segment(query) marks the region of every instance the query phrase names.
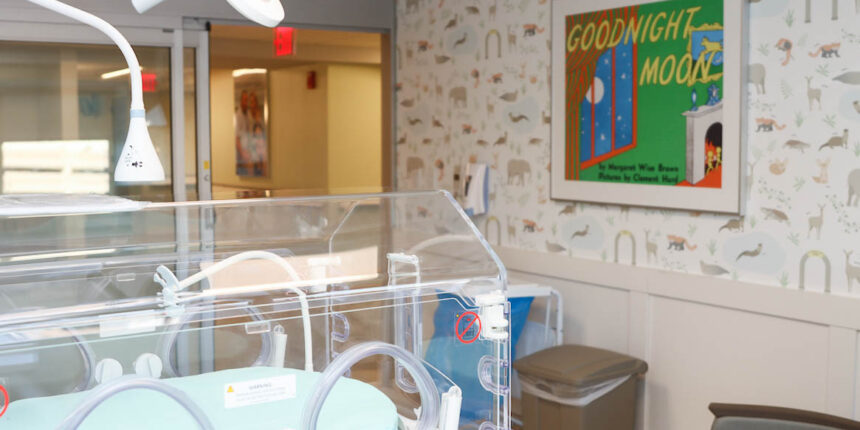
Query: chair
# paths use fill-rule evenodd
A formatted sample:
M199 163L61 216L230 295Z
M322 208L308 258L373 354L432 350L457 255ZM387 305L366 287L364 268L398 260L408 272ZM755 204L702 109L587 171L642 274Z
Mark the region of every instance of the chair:
M767 406L732 404L712 403L708 407L715 416L711 430L860 430L860 422L855 421L844 418L815 412L786 408Z

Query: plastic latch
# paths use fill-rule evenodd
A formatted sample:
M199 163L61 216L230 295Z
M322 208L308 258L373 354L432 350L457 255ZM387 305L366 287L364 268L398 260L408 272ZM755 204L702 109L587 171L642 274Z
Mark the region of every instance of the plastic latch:
M456 430L459 428L460 414L462 402L462 392L458 386L452 386L448 391L442 394L442 399L441 412L439 422L439 430Z
M388 253L387 257L390 262L415 265L419 264L419 260L417 256L408 254L400 253Z
M263 334L271 332L271 323L265 320L263 321L255 321L249 322L244 324L246 334L252 335L259 334Z
M332 340L341 343L345 343L348 339L350 335L350 324L347 318L343 313L335 312L331 314L332 327L331 334Z
M420 272L420 259L415 255L400 253L387 253L388 265L388 273L389 277L400 277L419 276ZM397 264L405 265L409 265L413 266L413 272L401 272L397 270Z
M314 293L318 293L327 291L328 285L326 282L328 274L328 267L337 267L341 265L341 258L338 256L325 256L323 257L314 257L308 259L308 265L310 268L310 273L311 279L321 281L319 284L316 284L311 287L310 292Z
M171 317L177 317L184 312L184 307L178 304L178 293L180 289L179 281L173 273L166 267L162 265L157 268L153 278L155 282L162 286L161 299L162 297L162 305L168 312Z
M501 291L496 291L491 293L477 296L475 299L476 303L479 307L479 313L482 325L481 337L484 339L495 340L504 340L508 338L508 330L509 322L505 312L505 306L506 298Z
M133 363L136 375L142 377L155 378L157 379L161 377L163 366L161 359L157 355L150 353L143 353Z
M120 362L111 358L106 358L98 362L95 368L94 377L97 383L102 384L115 380L123 376L123 369Z

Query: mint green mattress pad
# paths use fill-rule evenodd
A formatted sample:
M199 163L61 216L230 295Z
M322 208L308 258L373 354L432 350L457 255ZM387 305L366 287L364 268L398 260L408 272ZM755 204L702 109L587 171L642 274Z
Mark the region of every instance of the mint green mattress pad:
M319 377L320 373L291 369L255 367L242 369L234 369L187 377L161 380L189 395L206 414L216 429L300 430L302 410ZM187 430L199 427L186 410L162 393L148 390L128 390L120 393L108 399L92 412L79 429L83 430L144 429L169 430ZM323 407L317 428L321 430L397 430L398 418L395 406L388 397L371 385L350 378L341 378L332 390ZM41 398L28 399L12 402L0 420L0 429L54 430L86 397L88 392L84 392ZM227 392L233 385L272 378L277 378L295 374L295 395L290 398L251 404L232 401Z

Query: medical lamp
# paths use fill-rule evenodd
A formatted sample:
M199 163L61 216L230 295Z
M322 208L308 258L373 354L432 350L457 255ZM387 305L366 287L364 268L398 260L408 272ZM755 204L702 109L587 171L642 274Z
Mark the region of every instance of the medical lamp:
M139 62L130 44L117 29L105 21L89 13L55 0L27 0L33 3L93 27L107 35L121 49L129 68L132 94L129 129L115 172L114 178L115 182L150 182L163 181L166 176L147 129L143 99L143 90L141 72Z
M228 3L241 14L250 20L268 27L275 27L284 19L285 13L282 5L279 0L227 0ZM163 2L165 0L132 0L132 4L139 13L143 13L155 6Z

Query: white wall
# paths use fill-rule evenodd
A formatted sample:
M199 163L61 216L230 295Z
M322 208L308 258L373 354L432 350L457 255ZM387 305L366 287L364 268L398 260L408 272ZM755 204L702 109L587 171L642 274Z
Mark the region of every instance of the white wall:
M857 298L820 295L655 270L621 266L509 248L499 248L499 253L513 277L556 287L564 296L565 342L585 344L630 354L648 361L641 428L659 430L708 428L713 418L706 406L713 401L761 404L807 409L858 419L858 337L860 333L860 302Z

